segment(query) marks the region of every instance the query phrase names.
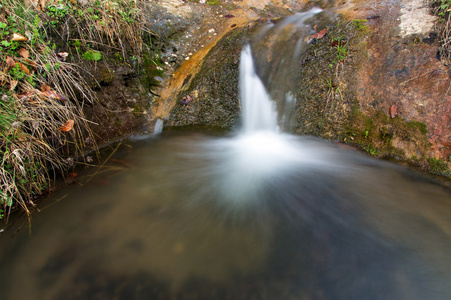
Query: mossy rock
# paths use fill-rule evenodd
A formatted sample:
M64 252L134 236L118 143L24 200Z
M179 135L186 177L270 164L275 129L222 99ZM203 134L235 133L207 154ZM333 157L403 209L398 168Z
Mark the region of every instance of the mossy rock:
M239 65L241 49L247 40L246 36L248 27L234 29L220 40L210 51L204 60L199 72L192 77L188 74L186 80L188 86L184 87L179 93L177 97L177 103L166 122L166 126L186 126L195 125L210 126L222 128L231 128L238 125L240 121L240 106L238 96ZM181 100L189 95L193 100L186 104L180 104Z

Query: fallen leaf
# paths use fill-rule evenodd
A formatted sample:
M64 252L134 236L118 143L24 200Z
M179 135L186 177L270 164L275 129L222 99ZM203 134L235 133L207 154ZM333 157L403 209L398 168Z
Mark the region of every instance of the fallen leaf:
M17 97L21 100L28 100L29 98L33 93L32 91L25 91L27 92L23 92L17 95Z
M42 11L45 11L46 1L47 0L40 0L40 7Z
M19 62L18 64L20 69L27 75L31 74L30 73L30 70L23 64Z
M69 131L73 128L74 122L74 120L70 119L66 121L59 129L60 131L65 132Z
M325 29L312 35L311 34L311 38L321 39L326 33L328 30L328 28L325 28Z
M29 51L24 48L21 48L17 51L19 55L26 59L30 58L29 57Z
M14 59L8 56L6 59L6 64L7 62L8 67L14 67L16 63L15 63Z
M61 102L66 102L70 100L68 99L62 95L59 94L55 92L52 93L54 93L54 97L58 100L63 101Z
M346 45L347 41L343 40L336 40L332 42L331 45L333 47L341 47L345 45Z
M47 84L43 83L41 86L41 90L42 92L51 91L50 85L49 87Z
M66 52L60 52L55 54L57 55L57 56L60 61L65 61L68 55L68 53Z
M33 61L29 59L24 60L28 63L27 64L31 66L34 71L38 70L37 69L37 64Z
M394 118L398 113L398 108L396 104L392 104L389 109L389 112L390 118Z
M14 33L12 38L11 41L25 42L28 41L28 38L20 34L16 33Z
M18 84L18 80L11 80L10 83L10 91L13 91L17 85Z

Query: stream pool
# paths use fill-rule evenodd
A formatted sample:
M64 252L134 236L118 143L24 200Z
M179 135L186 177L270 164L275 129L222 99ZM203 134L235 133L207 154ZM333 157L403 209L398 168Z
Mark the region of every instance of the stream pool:
M311 138L268 133L245 136L221 137L200 133L165 135L151 139L125 143L110 161L95 176L80 174L79 182L85 182L83 186L71 185L55 193L38 214L33 215L30 231L25 220L19 233L12 230L1 233L0 262L0 289L3 299L321 299L429 299L449 299L451 291L451 193L448 189L404 168L372 159L348 148Z

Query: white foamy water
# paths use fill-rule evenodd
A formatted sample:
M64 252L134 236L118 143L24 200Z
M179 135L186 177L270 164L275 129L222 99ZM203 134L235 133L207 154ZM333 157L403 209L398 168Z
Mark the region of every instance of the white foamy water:
M274 104L267 92L261 80L256 73L253 60L250 46L246 45L241 53L240 70L240 94L243 122L243 132L248 133L265 130L274 132L278 130L277 121L277 115Z

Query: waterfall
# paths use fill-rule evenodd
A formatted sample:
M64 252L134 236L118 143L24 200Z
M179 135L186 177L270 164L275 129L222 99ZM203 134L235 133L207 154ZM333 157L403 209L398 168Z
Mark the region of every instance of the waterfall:
M273 132L278 131L277 120L277 115L274 103L267 92L261 80L256 73L251 51L250 45L246 45L243 49L241 54L240 69L240 96L242 109L243 123L243 131L246 133L265 130Z
M275 24L270 23L263 26L249 43L244 46L241 53L239 85L243 124L243 132L247 134L258 131L278 132L282 131L287 132L294 127L294 108L296 101L295 97L299 71L302 61L302 56L307 49L309 38L313 29L306 21L322 11L320 8L313 8L308 11L294 14ZM251 48L260 55L253 59Z

